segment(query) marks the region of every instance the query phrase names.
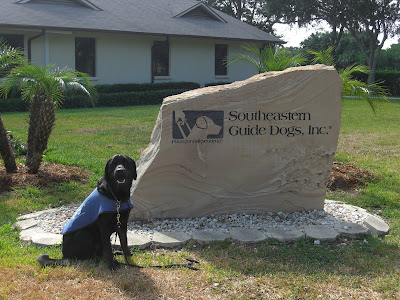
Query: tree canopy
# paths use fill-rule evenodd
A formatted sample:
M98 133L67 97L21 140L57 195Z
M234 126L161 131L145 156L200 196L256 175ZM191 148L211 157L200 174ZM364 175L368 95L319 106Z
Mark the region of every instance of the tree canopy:
M379 56L387 39L400 32L400 0L370 0L364 1L352 0L236 0L203 0L207 4L250 24L269 32L273 33L273 25L277 23L294 24L305 26L314 21L326 21L331 28L329 35L329 46L334 46L334 56L339 57L338 64L344 64L348 61L356 59L360 63L359 53L364 57L366 63L371 71L368 78L368 82L373 83ZM347 58L336 53L346 43L360 50L354 52ZM339 45L343 37L347 42ZM349 40L348 35L352 35L353 41Z
M274 33L273 26L277 22L275 15L267 14L264 10L265 0L203 0L206 4L247 23L265 31L270 33Z
M291 24L296 23L300 26L306 25L313 21L325 21L331 26L330 41L330 46L338 46L344 32L346 29L355 40L371 71L368 80L370 83L374 81L377 61L386 40L399 32L400 8L400 0L370 0L366 1L352 0L289 0L285 1L271 0L266 0L266 4L267 12L271 15L275 15L280 22Z
M367 62L361 51L358 47L356 42L349 32L344 31L342 36L339 42L334 51L336 59L335 67L338 69L344 69L348 66L355 64L360 65L365 65ZM304 50L311 49L316 51L321 52L327 49L331 46L330 41L330 32L317 32L319 33L314 33L309 37L303 41L300 45ZM367 36L363 36L363 40L367 40Z
M400 71L400 40L399 43L391 45L391 47L387 49L383 49L381 53L381 55L377 63L377 68L383 70L389 70Z

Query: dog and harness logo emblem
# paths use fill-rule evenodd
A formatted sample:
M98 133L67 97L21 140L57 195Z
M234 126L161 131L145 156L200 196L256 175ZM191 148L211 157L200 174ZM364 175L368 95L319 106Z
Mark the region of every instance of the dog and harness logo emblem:
M221 142L223 138L224 111L205 110L198 111L190 110L186 111L182 110L183 111L173 111L172 126L172 136L175 142L182 143L182 142L189 143L200 143Z

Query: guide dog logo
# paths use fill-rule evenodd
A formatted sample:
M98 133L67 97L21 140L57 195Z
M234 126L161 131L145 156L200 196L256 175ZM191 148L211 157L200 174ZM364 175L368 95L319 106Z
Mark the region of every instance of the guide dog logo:
M178 140L193 140L206 142L206 140L223 139L224 115L224 111L204 110L199 111L191 110L187 111L181 110L183 111L173 111L172 126L172 138Z

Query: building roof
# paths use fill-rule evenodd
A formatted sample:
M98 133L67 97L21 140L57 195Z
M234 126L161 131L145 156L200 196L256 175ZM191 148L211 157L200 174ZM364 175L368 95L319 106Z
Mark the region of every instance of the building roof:
M93 31L175 36L214 38L264 42L283 43L283 41L267 33L228 15L212 8L199 1L192 0L55 0L2 0L0 14L0 27L15 28L31 28L54 30L81 31Z

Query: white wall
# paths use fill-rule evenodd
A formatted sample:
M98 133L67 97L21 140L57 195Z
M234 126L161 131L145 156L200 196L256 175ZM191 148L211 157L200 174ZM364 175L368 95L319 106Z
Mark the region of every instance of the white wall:
M61 68L75 68L75 59L74 55L75 47L75 42L74 37L72 33L62 34L52 34L48 34L49 46L49 63L56 65ZM42 37L41 42L42 43L44 42Z
M145 83L151 81L151 52L152 38L143 36L123 35L103 35L96 38L96 57L97 69L96 76L100 83Z
M228 44L228 57L233 56L244 50L240 48L241 42L232 42L224 40L217 40L185 38L170 38L170 74L173 81L190 81L197 82L203 85L212 82L231 82L248 78L258 73L253 66L244 62L239 62L228 65L228 71L226 76L215 76L215 44Z
M107 34L84 32L54 32L50 31L47 35L49 51L49 63L62 67L75 68L75 37L90 37L96 39L96 76L94 80L94 84L115 83L140 83L151 82L151 46L155 40L165 40L167 37L157 37L123 34ZM171 37L170 42L170 76L155 78L155 82L176 81L190 81L202 84L213 82L231 82L245 79L257 73L254 67L244 62L237 62L228 66L228 74L224 76L214 76L215 44L228 44L228 56L232 56L239 52L244 51L240 48L241 42L236 41ZM32 62L43 65L45 61L45 37L40 37L32 41ZM1 33L25 34L25 52L27 56L27 40L42 31L0 30Z

